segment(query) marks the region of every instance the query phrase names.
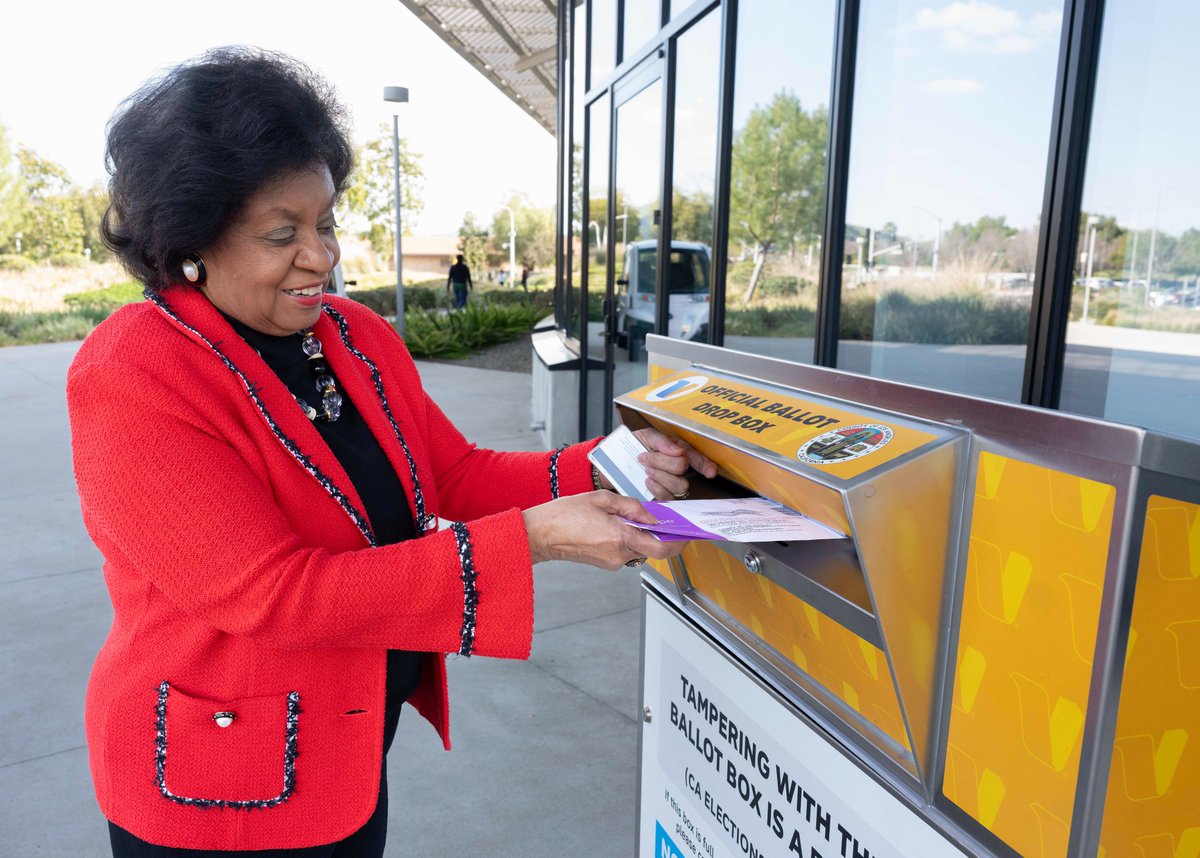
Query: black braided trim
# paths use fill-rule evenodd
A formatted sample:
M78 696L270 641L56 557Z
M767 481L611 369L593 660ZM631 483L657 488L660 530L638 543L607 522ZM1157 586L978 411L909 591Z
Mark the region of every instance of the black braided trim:
M395 417L389 405L380 374L375 364L353 345L348 324L344 316L332 306L325 304L322 309L337 323L340 336L344 345L350 353L366 365L371 375L380 402L391 427L401 446L408 464L413 485L413 501L415 518L419 533L428 529L425 502L416 464Z
M551 455L549 461L549 467L550 489L552 498L556 499L560 497L560 490L558 470L558 460L565 447L557 448Z
M450 526L455 535L461 570L464 592L464 612L460 636L461 640L459 653L468 656L472 655L476 626L476 612L478 601L476 586L477 573L475 569L469 531L466 525L460 522L455 522Z
M169 683L163 679L158 689L158 698L156 708L156 780L159 791L166 798L179 804L193 807L243 810L262 809L276 806L288 800L295 788L295 765L300 695L295 691L288 693L282 793L269 799L235 800L207 799L174 795L165 784L165 771L167 756L166 713Z
M301 450L297 443L285 434L277 424L260 397L257 389L250 380L220 349L217 345L180 318L157 292L146 288L144 295L177 324L193 334L212 350L224 364L240 381L257 409L264 418L272 432L289 453L324 489L339 504L362 534L370 546L375 547L377 543L371 527L367 519L337 487Z

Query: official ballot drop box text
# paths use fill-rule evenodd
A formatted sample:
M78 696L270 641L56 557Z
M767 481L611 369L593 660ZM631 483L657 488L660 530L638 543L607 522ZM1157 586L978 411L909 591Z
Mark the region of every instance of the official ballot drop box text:
M919 388L652 336L648 384L615 400L621 420L632 428L650 425L686 440L719 464L718 479L694 481L693 496L763 495L823 522L846 538L802 543L691 543L680 557L644 573L638 851L640 856L886 856L989 855L1195 858L1200 852L1200 444L1072 415Z

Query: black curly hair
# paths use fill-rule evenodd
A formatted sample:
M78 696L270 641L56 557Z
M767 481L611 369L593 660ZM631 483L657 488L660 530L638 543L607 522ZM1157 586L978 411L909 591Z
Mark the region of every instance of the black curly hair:
M121 104L108 126L106 164L109 175L110 205L101 222L104 240L131 273L150 289L159 290L182 280L180 264L187 256L211 244L224 232L250 196L279 175L321 164L327 166L338 194L344 190L353 165L353 148L346 130L346 114L326 82L305 65L285 55L249 47L221 47L179 65L145 84Z

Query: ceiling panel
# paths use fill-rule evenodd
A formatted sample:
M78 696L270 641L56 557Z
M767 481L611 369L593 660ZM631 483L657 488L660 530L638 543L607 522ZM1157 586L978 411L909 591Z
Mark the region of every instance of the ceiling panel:
M549 132L555 135L557 108L557 0L399 0L414 14Z

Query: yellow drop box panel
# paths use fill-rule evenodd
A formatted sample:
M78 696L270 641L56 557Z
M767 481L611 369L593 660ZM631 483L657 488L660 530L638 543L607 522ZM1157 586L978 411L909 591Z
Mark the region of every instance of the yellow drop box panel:
M647 339L650 384L616 398L618 416L633 429L649 425L686 440L718 464L716 481L693 480L693 496L764 495L832 527L847 538L799 543L692 542L678 559L644 572L643 582L795 709L795 713L968 855L1052 858L1200 858L1200 442L1058 412L968 397L653 336Z
M984 451L978 457L949 731L944 795L1024 855L1064 855L1069 836L1105 572L1112 531L1115 487Z
M1107 786L1100 850L1108 856L1134 855L1149 858L1193 858L1200 855L1200 504L1151 494L1147 504L1112 757Z

